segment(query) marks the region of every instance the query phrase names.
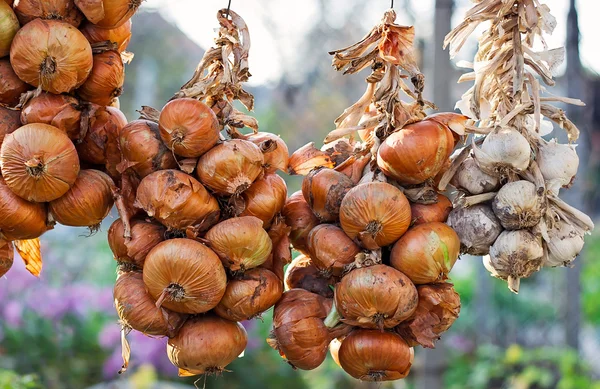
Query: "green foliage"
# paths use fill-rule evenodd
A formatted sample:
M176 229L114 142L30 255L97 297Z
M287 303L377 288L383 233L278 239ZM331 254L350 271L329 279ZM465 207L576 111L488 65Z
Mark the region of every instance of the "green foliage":
M596 234L586 239L585 253L583 257L583 266L581 279L582 285L582 305L585 321L596 326L600 325L600 282L598 282L598 275L600 275L600 237Z
M30 375L20 376L13 371L5 370L0 370L0 389L43 389L35 375Z

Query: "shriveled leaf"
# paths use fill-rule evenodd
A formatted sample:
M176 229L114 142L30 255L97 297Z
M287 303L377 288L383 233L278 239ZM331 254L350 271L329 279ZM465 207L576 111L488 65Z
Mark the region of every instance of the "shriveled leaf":
M123 326L121 330L121 340L122 354L123 364L121 368L117 374L121 374L125 372L128 368L130 360L131 350L130 345L126 337L131 330L130 328Z
M401 67L412 75L418 73L418 69L415 58L413 45L414 39L414 27L410 26L403 26L392 24L388 24L383 27L383 40L378 44L380 55L384 60Z
M26 265L26 269L34 276L39 277L42 270L42 259L40 243L39 237L35 239L25 240L19 240L14 242L14 246Z

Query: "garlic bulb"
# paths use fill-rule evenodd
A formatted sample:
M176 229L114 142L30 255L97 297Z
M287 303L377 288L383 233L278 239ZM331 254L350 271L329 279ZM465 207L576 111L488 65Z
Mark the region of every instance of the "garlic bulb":
M454 229L460 238L461 246L461 252L473 255L484 255L488 254L490 247L503 230L499 220L495 215L490 206L483 204L479 204L471 207L457 208L453 209L448 217L447 224Z
M499 186L499 181L497 177L488 174L481 170L473 158L469 157L462 163L452 181L452 184L458 189L466 190L469 194L476 195L491 192L497 190Z
M548 250L548 256L543 265L549 267L567 266L573 261L582 249L584 244L584 232L575 226L561 220L554 224L553 228L547 229L547 235L543 237L546 242Z
M518 294L521 277L526 279L541 268L544 251L540 237L537 237L527 230L517 230L513 231L505 231L501 233L494 244L490 249L489 256L484 258L484 265L492 276L508 281L508 289Z
M538 153L536 159L542 175L546 181L548 189L557 196L559 188L567 186L571 183L577 172L579 163L579 159L575 149L575 145L561 144L554 140L547 142L542 139L540 144Z
M543 194L539 195L534 184L528 181L521 180L505 184L498 192L492 204L494 212L505 229L512 230L532 227L538 224L542 216L545 207L543 199Z
M531 154L531 149L528 141L523 135L513 128L506 127L496 129L487 135L480 148L478 148L473 141L474 156L477 163L482 170L486 173L502 177L507 175L511 172L518 172L526 170L529 166Z

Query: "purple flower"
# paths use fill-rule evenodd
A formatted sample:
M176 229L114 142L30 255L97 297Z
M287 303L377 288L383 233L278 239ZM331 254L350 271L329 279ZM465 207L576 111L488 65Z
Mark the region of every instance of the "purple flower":
M120 326L116 323L111 322L104 327L101 331L98 337L98 342L100 346L106 349L111 349L116 347L120 347Z
M105 361L103 367L103 374L104 378L109 379L114 379L118 375L118 371L122 368L123 362L121 352L121 348L117 347L109 357Z
M41 317L54 321L61 320L65 314L69 312L70 308L70 297L68 293L62 290L51 288L46 289L42 284L40 287L36 288L35 293L31 293L28 297L27 306ZM43 296L43 303L40 303L40 296Z
M22 318L23 306L16 301L8 301L4 307L2 316L6 324L10 327L15 328L19 327L22 323Z

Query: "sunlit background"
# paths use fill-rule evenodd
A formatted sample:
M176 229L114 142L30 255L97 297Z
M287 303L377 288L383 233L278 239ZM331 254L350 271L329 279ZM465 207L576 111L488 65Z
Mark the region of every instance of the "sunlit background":
M479 258L463 257L451 275L462 301L461 316L435 350L418 350L416 363L409 379L387 384L365 384L347 377L329 357L322 367L310 372L294 371L265 342L271 326L270 311L260 320L244 323L251 339L244 357L236 361L222 377L210 377L197 383L208 388L388 388L449 389L520 388L600 389L600 234L588 235L586 249L573 269L549 269L523 282L518 297L507 290L504 282L490 278ZM177 371L166 358L164 340L137 335L131 338L132 353L131 369L123 376L116 375L121 365L119 327L111 299L116 267L106 241L106 232L116 215L110 216L99 233L89 237L86 230L59 227L43 237L45 269L39 281L28 274L19 260L5 278L0 280L0 389L40 388L57 389L114 389L193 388L194 379L177 379ZM344 77L333 70L328 51L354 43L376 24L390 4L389 0L233 0L231 7L247 21L253 42L250 53L251 89L256 99L255 114L262 129L282 135L292 151L311 140L319 143L332 128L334 119L363 93L365 74ZM205 49L212 45L215 34L217 10L227 7L227 0L147 0L133 20L133 36L129 50L135 53L134 62L126 67L127 83L120 104L129 121L135 119L142 104L160 108L192 74ZM566 44L569 8L575 4L581 37L579 62L564 64L558 71L555 93L583 99L588 105L583 108L565 107L583 132L578 149L581 159L577 184L567 193L569 201L599 220L600 140L600 31L598 19L600 4L597 0L546 0L558 22L554 36L547 40L552 48ZM399 24L415 25L420 65L427 78L426 96L444 110L451 110L466 86L454 84L460 73L440 48L448 19L454 27L473 2L466 0L395 0ZM472 58L477 43L472 39L462 52L462 58ZM286 177L290 194L299 188L299 179Z

